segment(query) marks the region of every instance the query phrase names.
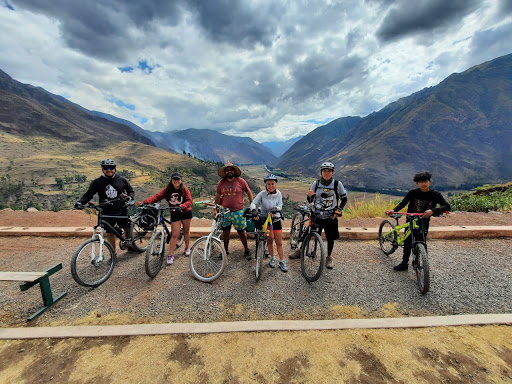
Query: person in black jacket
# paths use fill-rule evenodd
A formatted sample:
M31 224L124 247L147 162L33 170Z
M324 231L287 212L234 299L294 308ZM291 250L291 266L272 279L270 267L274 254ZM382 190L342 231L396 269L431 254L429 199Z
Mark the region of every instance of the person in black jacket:
M384 212L388 215L399 211L408 205L407 213L423 213L420 223L419 231L423 231L425 239L428 233L430 218L433 215L438 215L445 211L450 211L450 206L440 192L430 189L431 181L431 175L428 171L421 173L417 173L414 177L414 181L420 188L410 190L403 199L393 210ZM410 236L404 242L403 261L394 267L395 271L407 271L412 245L412 236ZM416 232L414 237L417 237Z
M106 205L103 210L103 214L111 216L127 216L127 209L124 202L134 199L135 194L133 189L127 180L121 176L116 174L116 162L111 159L101 160L102 176L92 181L89 188L81 198L75 204L75 208L80 209L97 194L101 203L106 201L117 200L112 202L112 205ZM117 225L128 234L128 222L127 218L103 218L113 226ZM105 228L106 232L105 237L108 242L116 249L115 241L116 237L109 228Z

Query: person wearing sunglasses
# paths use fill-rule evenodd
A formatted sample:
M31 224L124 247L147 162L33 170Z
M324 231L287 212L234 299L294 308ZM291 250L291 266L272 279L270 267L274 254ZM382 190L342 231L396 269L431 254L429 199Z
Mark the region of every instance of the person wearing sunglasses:
M184 239L185 243L185 256L190 256L190 228L192 216L192 199L190 191L182 182L183 177L180 173L176 172L171 175L171 179L167 186L159 192L151 197L142 201L142 204L152 204L164 199L167 201L170 207L180 207L182 210L177 212L171 211L171 230L172 234L169 247L170 253L167 258L167 265L173 264L174 260L174 252L180 233L180 227L183 226ZM137 203L139 206L141 203Z
M128 181L123 177L116 173L116 162L112 159L108 158L101 161L102 175L91 182L89 188L79 200L75 204L75 209L82 209L86 203L90 201L96 193L100 202L112 201L112 205L106 205L103 211L104 215L113 216L123 216L126 218L104 218L104 220L109 222L113 226L118 226L128 233L128 228L127 209L124 202L133 200L135 196L134 190ZM116 237L108 227L106 230L105 238L116 250Z

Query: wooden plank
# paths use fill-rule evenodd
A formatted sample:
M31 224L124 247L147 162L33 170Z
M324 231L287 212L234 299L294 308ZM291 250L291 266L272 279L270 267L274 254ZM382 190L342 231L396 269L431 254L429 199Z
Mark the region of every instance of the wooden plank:
M48 273L46 272L0 272L0 280L5 281L21 281L32 282L46 275Z

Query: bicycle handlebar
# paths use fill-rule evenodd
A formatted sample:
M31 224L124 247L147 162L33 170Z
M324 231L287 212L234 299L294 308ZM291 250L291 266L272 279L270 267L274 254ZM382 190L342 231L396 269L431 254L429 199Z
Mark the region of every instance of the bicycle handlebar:
M410 216L408 217L419 217L423 216L423 213L418 213L400 212L394 212L394 211L389 214L390 218L391 217ZM442 213L433 215L433 216L438 217L444 215L442 214L447 214L450 212L448 211L443 211Z
M124 201L124 200L120 198L116 198L116 199L109 200L95 204L96 203L88 202L85 206L84 204L83 208L92 208L98 210L99 210L105 206L109 205L113 205L113 203L120 201ZM133 200L125 201L124 207L134 205L135 202Z

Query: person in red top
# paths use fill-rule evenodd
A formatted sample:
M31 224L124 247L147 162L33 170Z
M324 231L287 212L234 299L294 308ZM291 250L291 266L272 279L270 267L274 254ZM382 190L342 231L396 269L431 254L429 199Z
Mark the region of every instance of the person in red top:
M186 247L185 252L186 257L190 255L190 249L189 245L190 241L190 228L192 216L192 198L189 189L185 187L182 181L182 175L176 172L171 175L171 180L166 187L156 194L142 202L144 204L148 204L155 203L161 200L165 199L168 203L170 207L175 207L179 206L181 208L181 212L171 212L171 227L172 235L169 248L171 253L167 259L167 264L172 264L174 260L174 252L179 237L181 224L183 227L184 239Z
M230 209L231 213L226 216L222 225L224 246L227 254L228 250L231 226L234 226L245 249L244 255L246 259L251 260L251 254L247 242L247 237L245 232L246 226L246 220L243 215L245 203L244 202L244 192L247 194L250 204L253 199L252 193L247 183L241 176L241 170L236 166L229 162L218 170L218 175L222 178L217 185L215 203Z

